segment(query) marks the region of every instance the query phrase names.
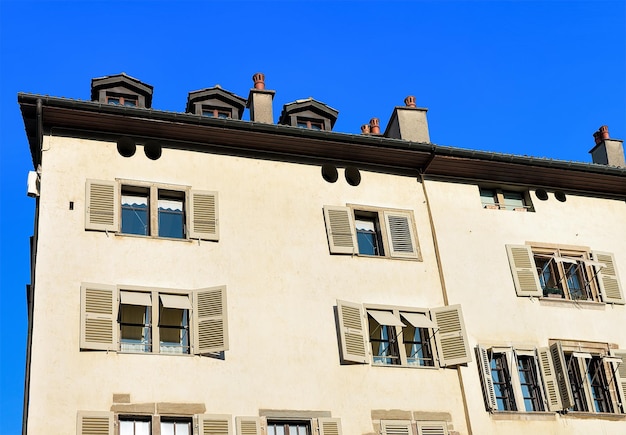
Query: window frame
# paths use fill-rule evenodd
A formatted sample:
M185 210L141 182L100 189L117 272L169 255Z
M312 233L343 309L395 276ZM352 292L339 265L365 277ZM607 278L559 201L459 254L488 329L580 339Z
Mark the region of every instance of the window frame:
M203 104L200 109L200 115L206 117L210 117L218 119L232 119L233 110L229 107L211 105L207 105ZM210 115L207 113L213 113ZM219 116L221 115L227 115L225 116Z
M478 186L479 190L479 196L481 200L481 205L483 209L502 210L521 212L533 212L534 210L529 192L526 190L506 189L498 187ZM507 194L510 195L521 196L522 204L521 206L511 206L507 205ZM483 198L489 198L493 198L493 202L489 201L483 201ZM491 195L485 195L485 193L491 193Z
M127 94L115 92L106 92L105 97L105 104L128 107L139 107L139 98L137 95ZM118 104L110 102L110 99L116 99L120 102ZM132 102L135 104L126 104L127 100L128 102Z
M324 119L320 118L316 118L304 117L296 116L296 127L319 131L325 131L325 123ZM314 129L313 126L319 127Z

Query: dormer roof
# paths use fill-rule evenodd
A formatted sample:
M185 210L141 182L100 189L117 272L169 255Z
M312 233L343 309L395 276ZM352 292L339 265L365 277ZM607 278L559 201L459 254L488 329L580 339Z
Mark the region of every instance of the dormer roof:
M208 106L212 108L226 108L231 114L230 118L241 120L243 115L243 111L246 105L246 99L239 96L216 85L216 86L195 91L189 92L186 108L186 112L201 115L203 111L203 106Z
M124 73L91 79L91 100L103 103L107 103L107 94L114 94L127 95L137 97L137 107L147 108L151 108L153 90L153 86L142 82L139 80Z
M310 97L306 99L301 99L284 105L279 120L279 124L297 126L298 124L298 118L313 119L323 120L325 126L324 130L332 130L337 118L339 112L335 109Z

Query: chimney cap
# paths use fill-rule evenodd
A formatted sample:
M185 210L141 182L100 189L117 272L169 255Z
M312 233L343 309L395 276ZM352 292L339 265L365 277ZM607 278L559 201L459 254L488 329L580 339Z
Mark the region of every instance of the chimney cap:
M415 96L409 95L404 100L404 102L407 107L411 107L415 108L416 106L416 100Z
M254 89L263 90L265 89L265 75L260 72L256 72L252 77L254 84Z

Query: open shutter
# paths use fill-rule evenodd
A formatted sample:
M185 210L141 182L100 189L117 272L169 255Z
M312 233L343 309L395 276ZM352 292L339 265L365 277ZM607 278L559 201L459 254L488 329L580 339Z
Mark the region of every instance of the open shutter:
M198 191L192 190L190 193L190 199L189 203L190 211L190 220L189 238L215 241L219 240L218 198L218 193L209 191Z
M119 225L119 203L117 182L113 181L93 180L87 180L86 187L85 229L91 230L108 231L114 232L118 231Z
M418 249L413 224L412 213L408 212L398 212L384 211L384 218L387 231L389 238L390 256L401 258L418 258Z
M543 294L537 272L531 247L526 245L506 245L507 253L516 290L518 296L532 296L541 297Z
M98 284L83 284L81 287L81 315L80 348L83 349L117 351L118 335L117 314L118 310L117 297L117 291L115 287Z
M416 425L417 425L417 431L418 435L448 435L447 424L446 422L438 421L418 421Z
M439 359L439 364L443 367L471 362L471 354L468 339L464 323L460 304L432 309L430 312L432 320L437 324L437 328L434 332Z
M193 296L194 336L194 354L204 354L228 350L227 312L226 293L226 286L212 288L200 289L195 291Z
M565 358L562 350L562 346L560 342L557 342L550 346L550 352L552 360L561 402L562 409L567 409L573 406L573 396L569 380L567 366L565 362Z
M367 346L366 333L363 310L360 304L337 300L337 305L340 340L342 355L342 361L360 363L367 363Z
M197 415L198 427L198 435L233 435L230 415L221 415L201 414Z
M491 412L497 410L497 404L491 371L490 360L487 349L479 345L476 348L478 362L485 400L487 410Z
M114 414L111 412L97 412L79 411L77 415L77 435L113 435L114 431Z
M596 269L600 288L605 303L626 304L626 302L617 271L614 256L612 253L592 251L594 260L595 260L606 265L606 267Z
M318 418L318 423L319 435L342 435L341 420L337 418Z
M261 417L235 417L236 425L236 430L237 435L261 435Z
M611 363L611 372L614 373L615 378L615 382L617 386L617 395L619 399L621 406L621 412L626 414L626 350L612 350L611 355L622 359L622 363ZM618 409L618 406L614 407Z
M410 421L406 420L381 420L381 427L383 435L413 435L413 431L412 426Z
M539 365L543 381L545 393L546 393L547 407L549 411L559 411L564 409L561 403L557 378L549 348L539 348L537 351L539 358Z
M347 207L331 206L325 206L323 208L330 253L339 254L353 254L357 253L357 242L353 217L351 209Z

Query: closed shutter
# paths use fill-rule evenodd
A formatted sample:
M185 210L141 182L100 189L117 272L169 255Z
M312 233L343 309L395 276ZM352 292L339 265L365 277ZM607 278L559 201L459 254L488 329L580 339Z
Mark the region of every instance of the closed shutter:
M341 424L341 420L337 418L318 418L318 423L319 435L342 435Z
M353 254L357 253L357 244L354 221L351 209L347 207L331 206L325 206L323 207L325 221L330 253L339 254Z
M198 435L233 435L230 415L218 415L203 414L197 415L198 427Z
M413 431L412 426L410 421L406 420L381 420L381 427L383 435L413 435Z
M506 245L506 248L511 269L516 291L518 296L532 296L541 297L543 294L537 272L531 247L526 245Z
M91 230L108 231L114 232L118 231L119 223L119 210L118 187L116 181L91 180L87 180L86 187L85 229Z
M97 284L83 284L81 287L81 316L80 349L103 350L109 350L116 351L118 342L118 333L117 316L118 308L116 287Z
M568 375L567 367L561 344L559 341L550 346L550 352L552 359L555 374L559 391L562 408L567 409L573 406L573 397Z
M417 431L418 435L448 435L447 424L446 422L434 421L417 421Z
M236 425L236 430L237 435L261 435L261 417L235 417Z
M543 378L544 390L546 394L547 408L550 411L559 411L564 409L561 403L557 378L549 348L539 348L537 351L539 359L539 365L542 377Z
M490 360L487 349L479 345L476 348L478 363L480 371L480 375L482 382L484 398L487 410L491 412L497 410L497 404L491 371Z
M615 259L612 253L594 251L592 254L595 260L606 265L606 267L600 268L597 269L598 282L602 293L603 301L609 303L622 304L626 304L621 284L617 272Z
M349 302L337 300L337 305L340 340L342 355L342 361L360 363L367 363L367 345L365 324L361 305Z
M216 287L196 290L193 295L194 337L194 354L204 354L228 350L227 312L226 295L226 286Z
M400 258L418 258L418 249L414 229L412 216L412 212L398 212L384 211L384 218L389 240L390 256Z
M615 374L615 379L617 386L617 390L618 396L621 406L621 412L626 414L626 350L612 350L611 355L622 359L622 363L611 363L611 372ZM618 406L615 406L616 412L619 412Z
M97 412L79 411L77 415L77 435L113 435L114 426L113 421L113 412Z
M218 193L209 191L196 191L192 190L190 193L190 199L189 203L190 211L190 223L189 238L215 241L219 240Z
M453 305L451 306L436 308L431 310L431 318L437 324L437 328L434 332L439 359L439 364L443 367L471 362L471 354L467 335L460 305Z

